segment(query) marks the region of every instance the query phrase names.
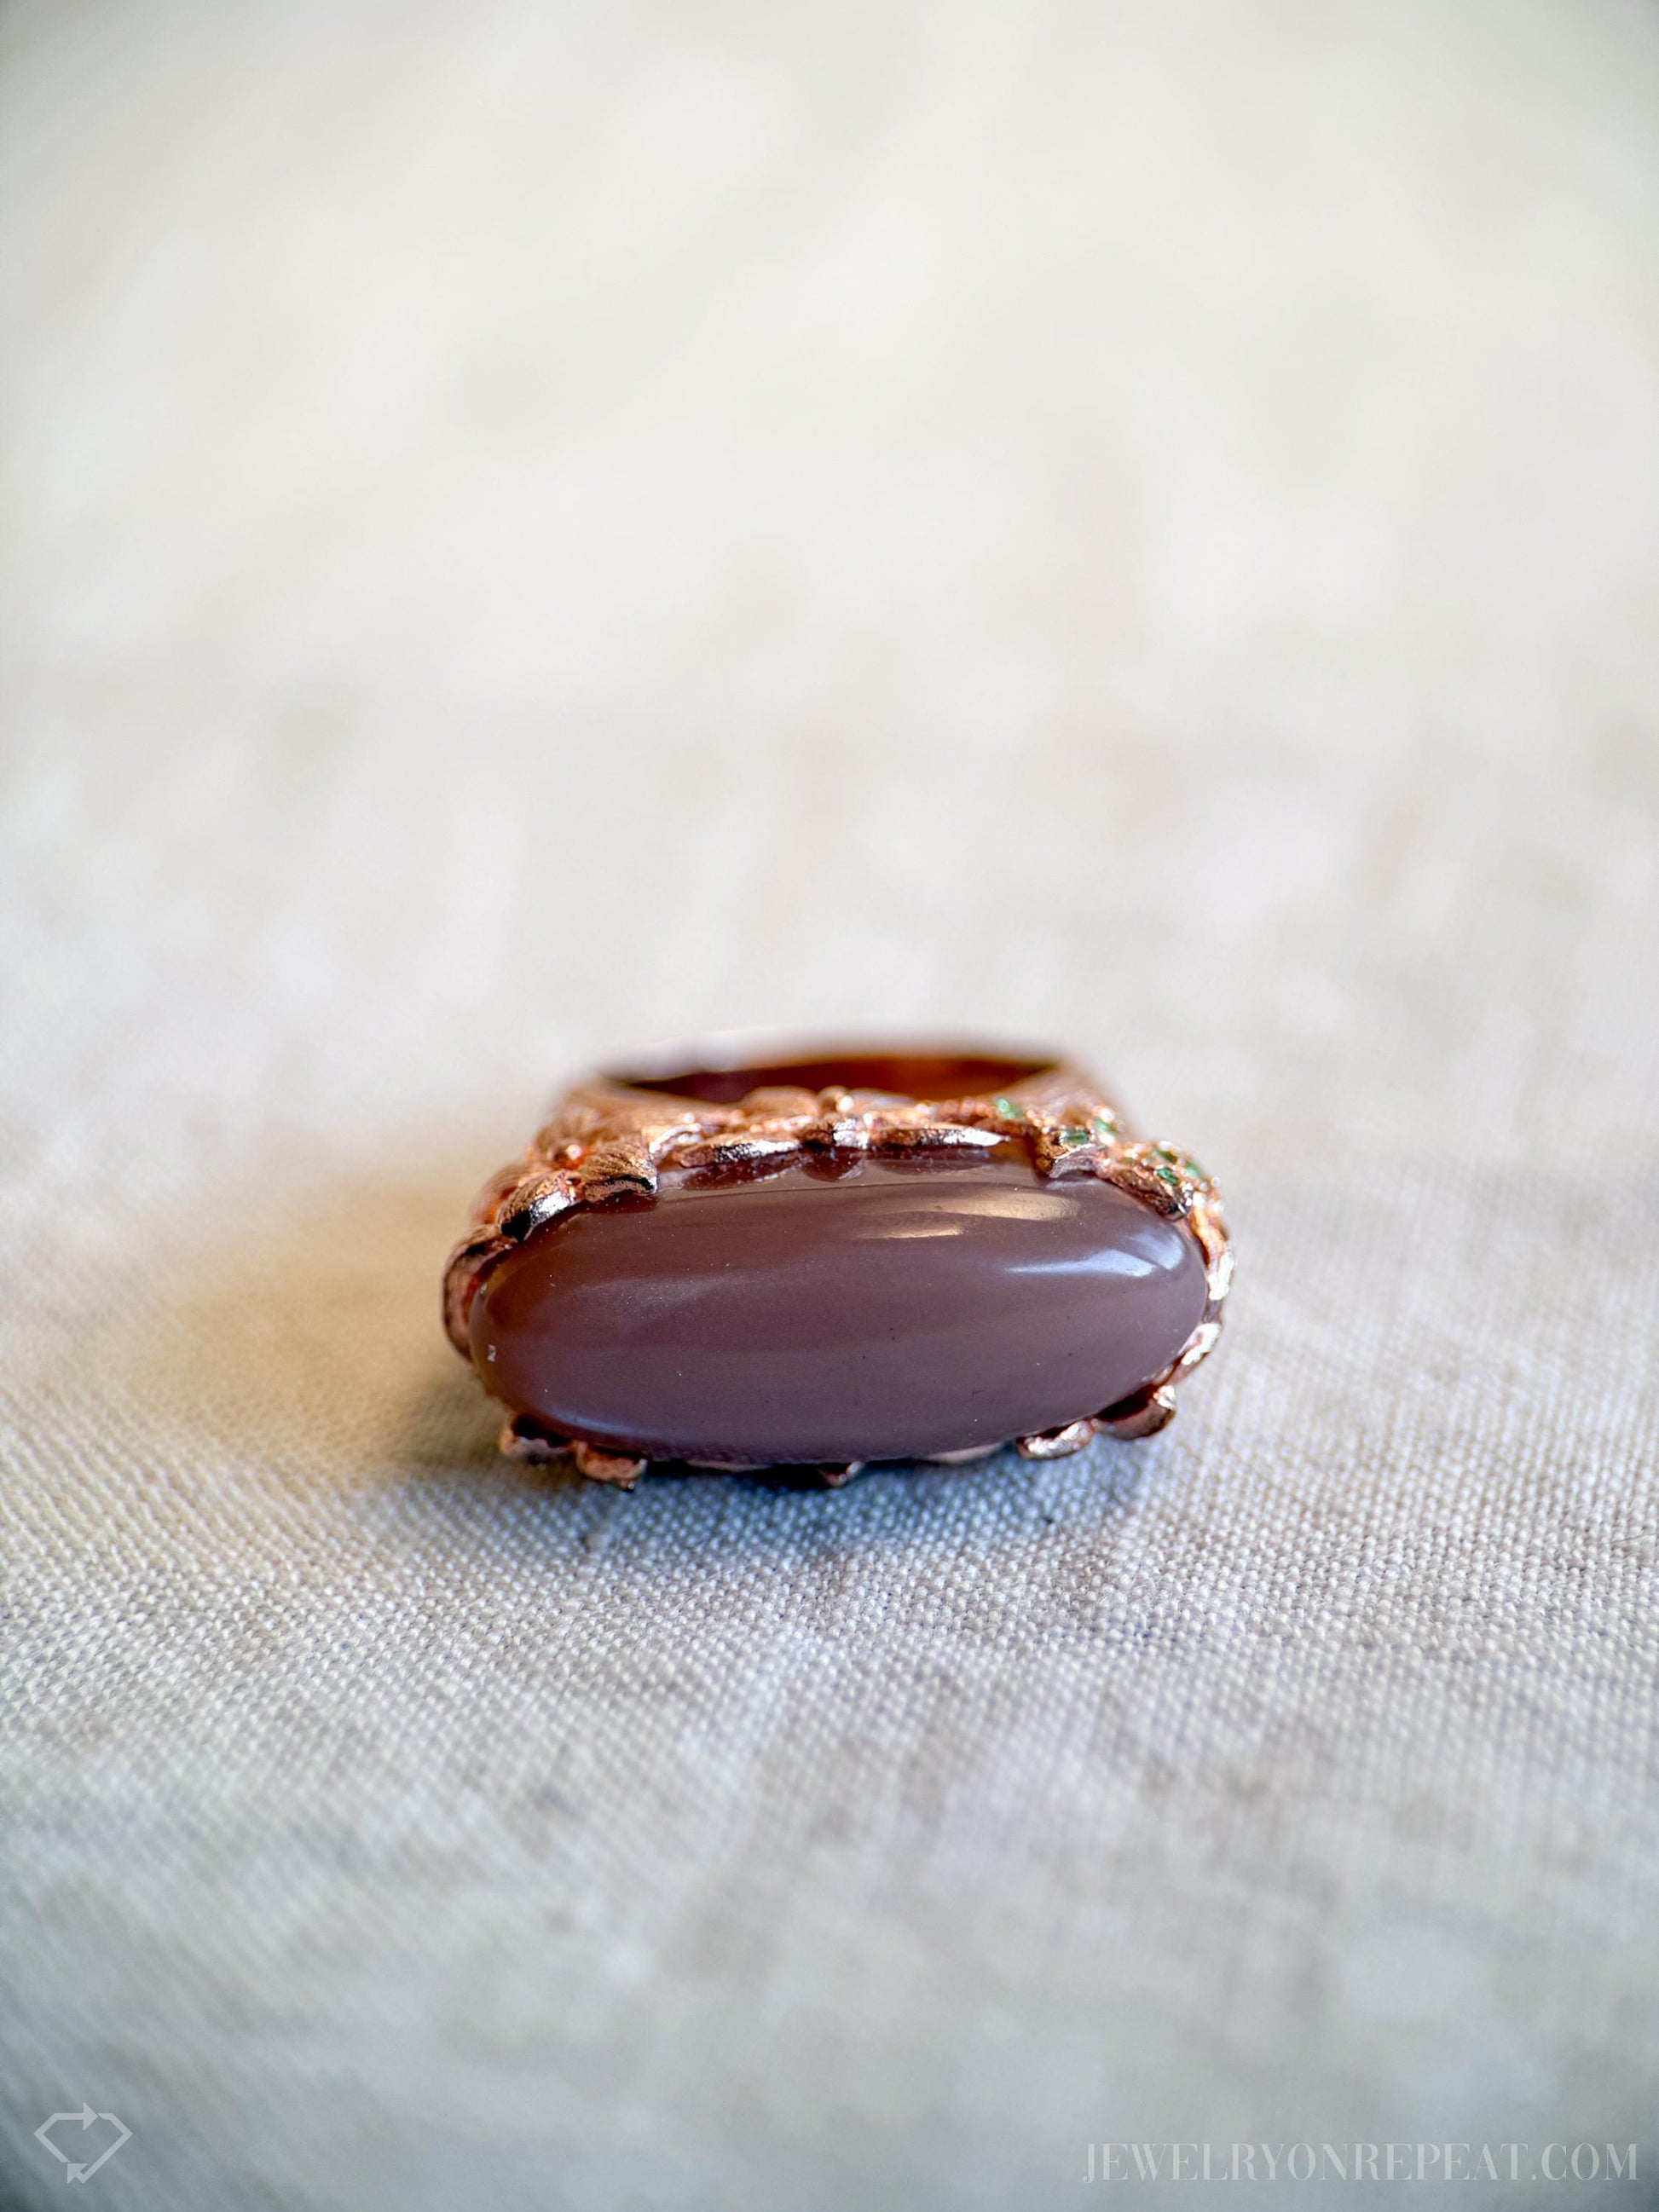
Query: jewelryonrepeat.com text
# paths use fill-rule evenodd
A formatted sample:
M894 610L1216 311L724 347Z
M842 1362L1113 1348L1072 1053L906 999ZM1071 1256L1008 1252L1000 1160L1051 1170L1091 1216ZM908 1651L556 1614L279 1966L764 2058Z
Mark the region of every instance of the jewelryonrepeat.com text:
M1523 2182L1637 2179L1637 2145L1553 2142L1534 2146L1524 2142L1249 2143L1103 2142L1085 2145L1085 2182L1295 2181L1392 2182L1461 2181Z

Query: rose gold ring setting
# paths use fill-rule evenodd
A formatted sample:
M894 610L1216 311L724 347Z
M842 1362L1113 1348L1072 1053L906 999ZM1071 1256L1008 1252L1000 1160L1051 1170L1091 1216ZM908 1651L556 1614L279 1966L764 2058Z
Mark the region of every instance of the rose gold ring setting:
M506 1410L502 1449L535 1462L566 1456L582 1474L629 1487L653 1461L738 1470L808 1466L833 1485L873 1462L963 1462L1012 1443L1027 1459L1059 1458L1098 1437L1144 1438L1173 1418L1176 1389L1215 1346L1232 1277L1232 1249L1215 1182L1183 1148L1139 1136L1098 1082L1062 1058L986 1048L859 1046L731 1059L715 1053L584 1079L562 1096L525 1153L487 1184L444 1273L444 1316L450 1340Z

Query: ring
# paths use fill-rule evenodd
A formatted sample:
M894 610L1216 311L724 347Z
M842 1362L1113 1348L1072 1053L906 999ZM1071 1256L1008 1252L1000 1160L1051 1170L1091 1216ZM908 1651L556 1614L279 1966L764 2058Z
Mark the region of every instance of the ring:
M1136 1137L1106 1091L1061 1058L979 1049L820 1048L784 1056L653 1065L585 1079L565 1094L525 1154L487 1183L444 1273L444 1316L450 1340L507 1413L501 1449L533 1463L568 1455L582 1474L629 1488L652 1461L744 1472L779 1466L815 1468L833 1486L875 1461L968 1462L1011 1443L1032 1460L1063 1456L1102 1434L1125 1439L1151 1436L1174 1415L1174 1389L1214 1347L1234 1266L1220 1196L1207 1173L1181 1148Z

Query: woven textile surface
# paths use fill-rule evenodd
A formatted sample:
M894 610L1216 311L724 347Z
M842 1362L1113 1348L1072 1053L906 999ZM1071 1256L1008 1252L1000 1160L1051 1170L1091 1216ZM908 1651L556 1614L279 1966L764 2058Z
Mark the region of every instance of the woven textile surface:
M22 0L0 19L5 690L0 2199L59 2203L66 2167L35 2129L84 2102L132 2130L84 2191L131 2212L1042 2207L1086 2201L1090 2143L1528 2142L1520 2180L1434 2201L1646 2203L1659 2166L1659 18L1637 7L509 6L125 8ZM568 1074L656 1038L738 1026L1012 1034L1074 1050L1221 1180L1240 1249L1228 1334L1164 1436L1054 1463L874 1474L833 1495L708 1475L613 1494L501 1461L487 1405L438 1333L437 1273L468 1199ZM1638 2179L1528 2179L1550 2141L1638 2145ZM1259 2172L1220 2201L1366 2202L1371 2185ZM1217 2197L1164 2178L1115 2184L1121 2202Z

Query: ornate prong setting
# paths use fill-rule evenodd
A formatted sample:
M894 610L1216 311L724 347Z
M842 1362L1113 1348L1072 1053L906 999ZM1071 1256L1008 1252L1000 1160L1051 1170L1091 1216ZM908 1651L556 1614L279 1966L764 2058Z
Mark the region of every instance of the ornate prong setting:
M1174 1417L1174 1388L1207 1357L1219 1337L1234 1258L1218 1192L1195 1159L1171 1145L1135 1138L1111 1098L1079 1070L1050 1062L994 1091L939 1100L848 1085L759 1082L744 1094L714 1101L625 1079L596 1078L575 1086L558 1105L520 1161L491 1179L475 1202L471 1225L447 1262L444 1292L445 1328L459 1352L470 1358L469 1324L474 1299L495 1266L539 1231L568 1212L621 1198L652 1199L664 1171L689 1175L746 1168L758 1172L809 1156L924 1153L928 1150L1022 1145L1043 1178L1098 1177L1191 1233L1203 1256L1207 1303L1201 1318L1170 1366L1132 1396L1093 1415L1015 1439L1019 1453L1034 1462L1072 1455L1099 1435L1124 1441L1153 1435ZM567 1457L587 1478L630 1489L647 1464L642 1456L559 1433L522 1414L501 1431L501 1450L531 1465ZM992 1445L932 1455L936 1464L964 1464L999 1449ZM840 1487L862 1464L851 1461L823 1467L825 1486ZM752 1463L723 1459L702 1462L735 1471Z

